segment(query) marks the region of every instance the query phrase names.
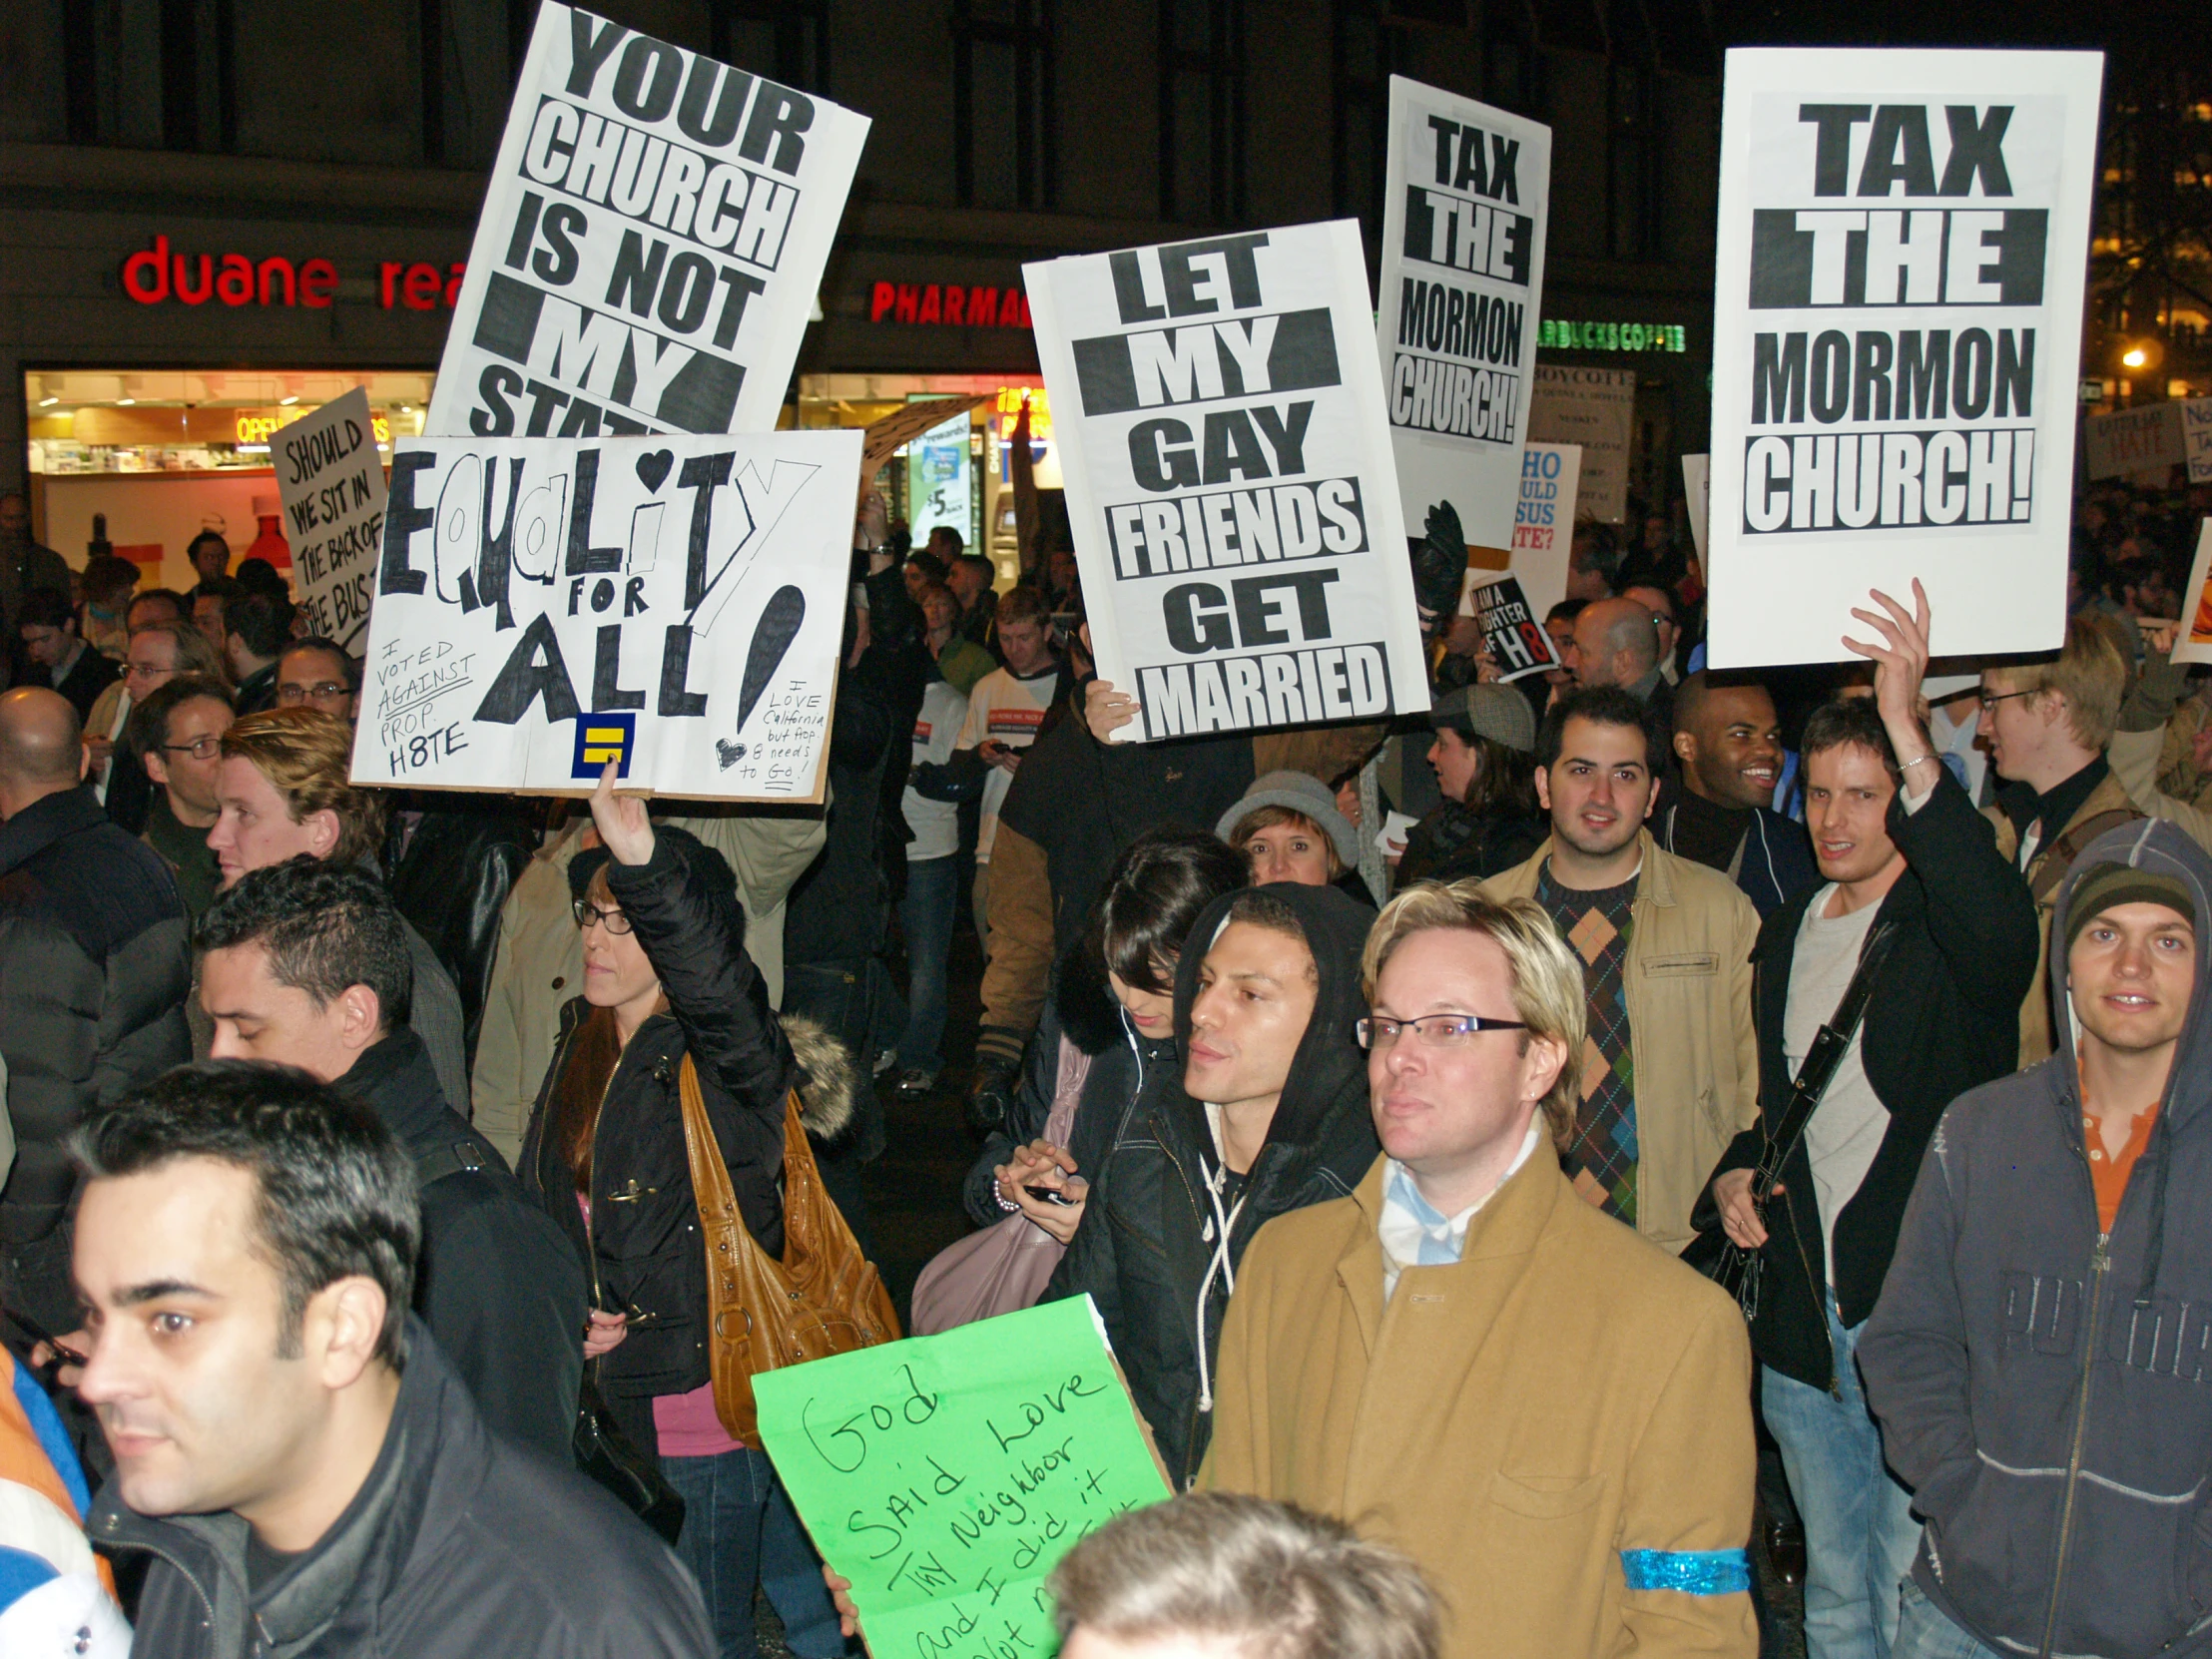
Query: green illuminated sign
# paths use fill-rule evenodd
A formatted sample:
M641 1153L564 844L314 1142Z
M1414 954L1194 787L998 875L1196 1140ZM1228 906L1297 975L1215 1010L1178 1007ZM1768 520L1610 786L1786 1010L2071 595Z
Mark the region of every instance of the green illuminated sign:
M1544 318L1539 323L1538 346L1581 350L1686 352L1685 330L1681 325Z

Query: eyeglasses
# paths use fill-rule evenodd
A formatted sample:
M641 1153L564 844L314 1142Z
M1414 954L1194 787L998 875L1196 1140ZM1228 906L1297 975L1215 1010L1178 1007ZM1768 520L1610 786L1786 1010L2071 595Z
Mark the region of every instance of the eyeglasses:
M1454 1048L1464 1045L1471 1036L1487 1031L1528 1029L1526 1022L1457 1013L1441 1013L1403 1021L1378 1016L1356 1021L1355 1032L1361 1047L1372 1050L1386 1050L1395 1044L1402 1030L1413 1030L1423 1048Z
M208 735L200 737L185 745L164 744L159 746L164 752L189 754L196 760L205 761L213 758L220 752L221 736Z
M342 683L323 682L306 686L286 684L279 687L277 695L279 704L294 705L304 702L340 698L350 695L350 687Z
M584 899L573 900L573 912L580 929L587 929L596 921L612 934L627 935L632 932L632 922L620 909L603 909Z
M1979 707L1984 711L1993 711L1997 704L2010 699L2036 695L2031 691L2018 691L2010 693L1996 694L1983 690L1976 694Z

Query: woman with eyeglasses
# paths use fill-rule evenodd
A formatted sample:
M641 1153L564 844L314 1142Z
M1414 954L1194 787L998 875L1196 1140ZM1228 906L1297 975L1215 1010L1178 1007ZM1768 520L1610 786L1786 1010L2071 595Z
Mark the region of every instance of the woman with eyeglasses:
M715 1409L709 1360L708 1278L682 1118L680 1073L690 1057L747 1228L763 1250L780 1258L784 1247L783 1178L786 1097L796 1088L807 1128L827 1138L850 1116L855 1085L850 1057L820 1027L778 1017L745 944L745 920L730 864L685 830L651 822L643 799L616 795L611 764L590 803L601 845L578 852L567 871L583 943L583 992L562 1009L562 1034L523 1144L517 1174L575 1242L593 1289L583 1354L626 1438L659 1466L687 1504L677 1548L702 1589L723 1659L755 1655L754 1590L765 1583L783 1616L794 1652L821 1656L844 1651L819 1568L765 1453L730 1436Z

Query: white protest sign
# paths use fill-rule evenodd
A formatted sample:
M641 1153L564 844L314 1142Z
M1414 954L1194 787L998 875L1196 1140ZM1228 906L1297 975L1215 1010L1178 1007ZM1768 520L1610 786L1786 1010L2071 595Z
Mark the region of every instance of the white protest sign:
M2086 417L2083 433L2087 476L2093 480L2142 473L2161 473L2184 461L2190 452L2184 432L2184 403L2167 401Z
M2184 443L2189 483L2194 484L2212 482L2212 397L2184 399L2181 404Z
M849 528L862 433L849 429L732 436L579 441L421 437L396 443L353 760L355 783L586 795L610 760L633 786L656 794L722 800L819 801L848 589Z
M2187 623L2176 641L2170 660L2179 663L2212 663L2212 518L2202 523L2193 564L2187 584L2182 591L2180 608Z
M1519 496L1512 536L1509 568L1519 579L1529 604L1539 620L1564 598L1574 525L1577 514L1582 451L1579 445L1531 442L1525 445L1522 458Z
M1706 565L1710 515L1710 456L1706 454L1686 454L1681 458L1686 493L1685 504L1695 552L1701 566Z
M1389 82L1390 127L1378 325L1403 520L1418 529L1433 505L1451 502L1470 546L1505 547L1513 528L1542 284L1550 154L1548 127L1394 75Z
M1355 222L1335 222L1048 262L1024 267L1101 677L1137 695L1144 717L1121 730L1129 741L1304 724L1427 709L1427 687L1359 231Z
M1536 369L1528 429L1531 440L1580 445L1579 512L1599 522L1619 524L1625 519L1637 376L1633 371L1539 364Z
M1871 587L1906 596L1917 576L1930 591L1936 653L1953 656L2053 650L2062 640L2079 341L2102 62L2100 54L2020 51L1733 50L1727 56L1719 211L1709 546L1709 664L1717 669L1849 660L1839 641Z
M773 430L869 122L816 95L800 93L558 2L541 4L477 227L427 419L428 433L579 437L671 431L713 433Z
M300 597L310 633L332 639L354 657L362 654L386 503L386 482L365 390L359 387L276 432L271 445Z

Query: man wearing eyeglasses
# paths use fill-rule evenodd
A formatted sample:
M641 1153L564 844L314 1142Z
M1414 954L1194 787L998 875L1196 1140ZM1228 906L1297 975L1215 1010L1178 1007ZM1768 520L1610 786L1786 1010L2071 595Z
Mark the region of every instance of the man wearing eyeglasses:
M310 707L352 725L357 713L358 667L336 642L321 636L309 636L287 646L278 660L276 698L278 707Z
M1581 962L1534 899L1493 900L1467 882L1413 887L1387 905L1368 938L1363 970L1373 1013L1358 1023L1381 1154L1352 1196L1277 1217L1251 1244L1224 1329L1214 1440L1200 1485L1297 1503L1338 1517L1410 1555L1450 1608L1444 1652L1455 1659L1570 1659L1627 1652L1752 1657L1758 1646L1747 1557L1754 1465L1747 1335L1734 1304L1701 1276L1581 1202L1558 1162L1575 1129L1587 1044Z
M2108 619L2091 612L2070 618L2057 659L1982 671L1980 734L2003 786L1985 813L1995 827L1998 850L2024 875L2039 914L2044 953L2020 1006L2018 1063L2022 1068L2047 1058L2053 1050L2047 982L2047 956L2051 913L2062 876L2084 847L2101 832L2142 816L2106 762L2135 648Z
M166 681L133 710L127 741L139 758L155 790L143 837L170 868L190 918L196 919L210 906L222 884L220 860L207 841L220 814L217 785L222 762L221 740L235 719L223 684L201 675L181 675Z

